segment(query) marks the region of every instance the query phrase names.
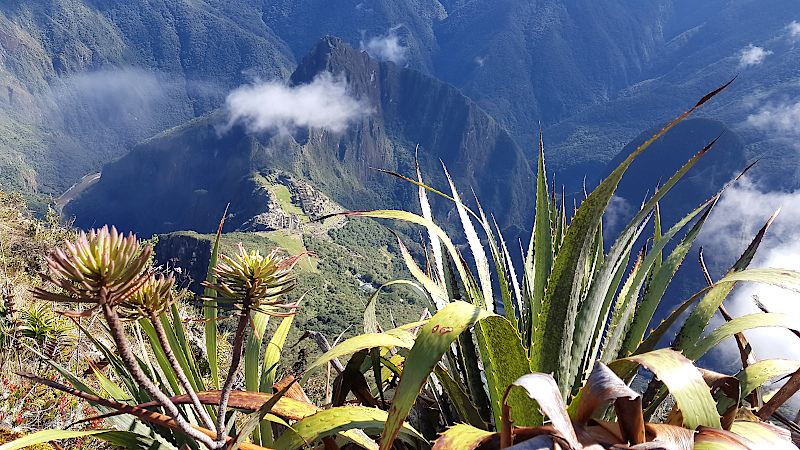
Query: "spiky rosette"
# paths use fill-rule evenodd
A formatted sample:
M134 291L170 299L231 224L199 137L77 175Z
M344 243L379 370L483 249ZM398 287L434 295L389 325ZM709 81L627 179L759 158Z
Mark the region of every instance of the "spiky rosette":
M241 243L237 243L239 254L232 258L221 255L221 260L213 270L217 279L216 283L202 283L206 287L215 290L221 296L214 298L205 298L206 301L234 304L234 308L263 312L270 315L284 317L295 313L297 305L293 303L285 303L280 297L296 287L296 278L291 272L294 265L303 254L289 257L280 255L281 249L274 247L266 257L261 255L259 251L246 252Z
M120 316L128 320L134 320L144 316L149 316L151 313L158 317L161 314L177 301L180 295L177 295L173 289L175 281L173 276L150 274L132 294L132 295L121 303L118 311Z
M65 242L66 250L57 248L46 258L49 268L53 276L41 275L45 279L67 292L67 295L53 293L40 288L33 289L34 296L39 299L69 303L89 303L97 306L81 313L66 312L67 315L92 315L97 307L106 304L115 306L127 300L141 285L148 275L146 269L151 250L149 244L136 256L139 244L134 234L130 234L126 237L113 227L105 226L99 230L91 229L88 234L83 231L74 242Z

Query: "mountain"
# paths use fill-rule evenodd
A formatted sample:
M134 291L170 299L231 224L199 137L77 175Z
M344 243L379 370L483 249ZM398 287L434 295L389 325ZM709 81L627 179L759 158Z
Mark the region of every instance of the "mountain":
M680 0L665 2L657 23L662 41L649 55L640 75L607 101L590 106L545 129L554 168L573 183L572 188L577 191L576 175L583 173L599 173L619 149L652 124L672 120L710 91L736 77L732 85L699 110L695 115L721 121L743 138L747 162L760 160L749 174L767 189L793 190L800 185L800 170L797 141L798 129L790 125L800 94L796 61L800 58L800 12L795 2L783 0L755 1L712 1L699 3Z
M224 2L216 7L204 2L158 1L139 2L55 0L51 2L29 2L13 0L0 3L0 159L2 166L0 181L3 187L58 196L84 175L101 167L107 162L124 154L139 141L198 116L219 106L228 92L250 79L248 74L257 73L261 76L287 78L296 65L292 52L252 12L254 7L238 8L250 2ZM237 22L228 18L238 10Z
M634 160L618 185L611 214L605 219L615 221L617 226L624 226L637 210L639 205L661 185L702 149L716 139L713 145L659 203L663 226L670 227L693 208L715 195L727 182L747 167L747 156L743 139L738 133L727 128L724 123L711 119L684 119L652 144ZM626 158L641 145L662 129L665 124L661 124L643 132L623 148L621 152L608 163L600 178L605 178ZM600 182L589 180L587 189L591 189ZM613 236L622 228L607 227Z
M349 93L371 111L339 133L321 127L300 127L291 133L272 130L252 131L240 124L219 135L219 129L228 121L227 112L218 110L140 143L127 155L106 166L99 181L66 206L65 213L75 216L77 226L88 227L107 222L148 235L184 229L213 232L226 203L230 202L227 230L239 229L253 217L265 211L267 202L257 183L258 174L276 170L283 170L309 182L348 209L395 208L414 209L418 203L416 186L372 169L378 167L414 177L414 149L418 147L419 163L425 181L440 190L448 190L439 159L446 165L456 186L465 193L471 187L487 211L497 213L502 230L513 239L530 226L533 203L529 194L534 178L525 156L507 132L477 105L453 87L420 72L373 59L336 38L322 38L289 78L293 87L310 83L323 73L347 78ZM442 216L457 220L451 201L432 198L433 208ZM471 196L464 195L467 204Z
M0 182L4 187L57 196L82 177L125 153L143 139L221 107L231 89L258 80L286 81L321 36L334 35L384 61L389 60L452 84L495 118L531 159L535 157L541 121L549 165L571 192L580 190L583 176L597 177L609 161L644 129L675 117L710 90L740 74L735 83L700 112L725 123L744 138L748 160L763 159L753 173L768 179L768 187L788 189L800 184L795 128L776 118L791 115L797 102L797 38L794 26L800 15L792 0L709 0L700 5L690 0L545 0L534 2L523 0L371 0L276 0L186 1L55 0L48 2L13 0L0 4Z

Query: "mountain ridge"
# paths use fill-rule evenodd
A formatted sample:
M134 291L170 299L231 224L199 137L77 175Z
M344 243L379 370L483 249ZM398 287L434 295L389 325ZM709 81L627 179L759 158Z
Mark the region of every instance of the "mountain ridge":
M336 38L326 37L303 61L290 79L295 85L310 81L323 72L347 77L352 95L374 108L374 113L357 121L341 134L318 128L302 128L292 135L266 131L249 133L241 124L218 136L218 126L227 122L224 111L216 111L138 144L130 154L106 166L99 181L65 207L66 214L75 215L78 226L89 226L102 219L148 234L190 229L206 233L213 229L226 202L230 201L233 220L225 221L230 230L239 228L248 219L264 211L264 199L254 195L249 179L251 172L269 169L282 169L311 182L338 203L350 209L392 208L419 209L415 186L376 171L373 167L411 175L414 170L414 147L418 146L420 163L425 181L440 188L447 185L438 160L442 159L460 190L472 188L487 210L508 212L500 219L502 229L515 237L531 226L532 199L526 193L533 185L533 174L521 150L505 130L473 102L456 89L422 73L387 62L378 62ZM449 216L454 206L446 200L433 198L431 203L442 216ZM195 191L204 191L203 198L196 197ZM215 174L211 176L195 176L191 174Z

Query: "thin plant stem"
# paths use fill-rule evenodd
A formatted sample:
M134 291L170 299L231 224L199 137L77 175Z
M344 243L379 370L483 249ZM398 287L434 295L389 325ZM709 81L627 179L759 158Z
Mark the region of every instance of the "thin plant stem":
M221 391L217 417L217 443L225 443L225 415L235 376L239 368L249 317L250 294L244 298L242 316L240 316L234 340L234 345L231 364L225 381Z
M131 345L124 333L121 319L111 305L102 301L102 310L120 357L134 379L152 397L164 407L168 415L172 417L180 431L203 444L210 449L220 448L218 444L209 437L197 430L191 427L181 415L177 407L161 390L157 388L143 372L131 350Z
M205 408L201 403L196 393L178 362L170 346L164 329L160 319L152 310L149 314L149 318L154 328L158 340L174 372L182 386L183 386L193 405L206 427L210 429L215 429L214 424Z

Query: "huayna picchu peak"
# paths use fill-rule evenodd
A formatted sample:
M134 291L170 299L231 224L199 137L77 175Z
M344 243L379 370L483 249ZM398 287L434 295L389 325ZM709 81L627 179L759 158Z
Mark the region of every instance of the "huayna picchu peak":
M503 128L458 89L421 72L377 60L334 37L324 37L302 61L291 77L289 88L309 84L325 73L346 81L347 94L366 107L369 112L353 120L341 133L323 127L305 126L289 130L255 129L237 122L226 128L231 112L220 109L138 144L129 154L105 166L100 180L67 205L65 212L76 217L78 226L91 226L101 220L146 234L188 229L204 232L214 231L218 217L230 201L227 229L234 230L266 211L268 200L259 194L252 180L254 173L278 168L310 182L333 200L349 209L413 207L417 192L411 184L374 169L384 169L414 177L415 149L425 182L443 190L447 187L440 161L445 164L456 186L466 194L472 188L486 210L504 212L499 224L512 238L531 225L525 212L532 210L533 174L520 148ZM453 206L433 198L433 207L445 216Z

